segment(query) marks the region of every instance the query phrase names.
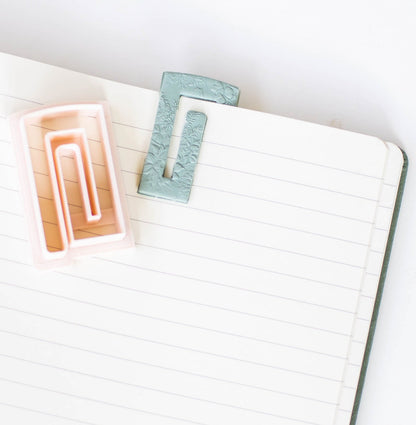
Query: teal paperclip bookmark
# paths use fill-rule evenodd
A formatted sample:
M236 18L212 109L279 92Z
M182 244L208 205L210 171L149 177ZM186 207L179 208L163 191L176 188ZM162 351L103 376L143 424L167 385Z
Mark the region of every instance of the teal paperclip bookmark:
M189 97L228 105L237 106L239 97L239 89L229 84L216 80L196 75L170 72L163 73L160 94L160 98L149 150L145 162L138 192L142 194L186 203L189 199L195 169L197 162L205 128L207 117L204 113L195 111L188 111L181 138L176 162L174 166L171 179L164 176L170 142L173 130L175 118L181 96Z

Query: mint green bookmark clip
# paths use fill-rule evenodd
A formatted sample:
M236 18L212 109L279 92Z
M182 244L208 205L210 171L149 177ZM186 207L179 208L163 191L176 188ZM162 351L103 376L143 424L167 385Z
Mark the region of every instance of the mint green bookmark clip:
M171 178L164 177L170 142L180 98L182 96L236 106L239 98L239 88L220 81L204 77L189 74L167 72L163 73L160 93L160 98L149 150L146 158L140 183L138 193L150 196L188 203L192 184L194 172L197 162L205 128L207 117L204 113L195 111L188 111L180 142L179 150Z

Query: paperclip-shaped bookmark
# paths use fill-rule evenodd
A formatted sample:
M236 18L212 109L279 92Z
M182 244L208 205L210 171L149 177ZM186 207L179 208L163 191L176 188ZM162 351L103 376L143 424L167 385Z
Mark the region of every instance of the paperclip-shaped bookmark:
M124 194L121 184L120 172L117 166L115 147L112 141L109 125L109 112L106 103L92 103L88 104L62 105L48 107L20 113L11 117L12 131L27 216L29 220L29 232L35 264L44 267L66 264L75 256L99 252L133 245L133 239L129 224Z
M160 92L160 98L149 150L145 162L138 192L142 194L186 203L189 199L194 173L198 158L207 119L205 113L194 111L188 111L181 138L176 162L174 166L171 179L164 176L170 143L174 126L175 118L181 96L189 97L224 104L237 106L239 97L239 88L220 81L204 77L189 74L166 72L163 74Z

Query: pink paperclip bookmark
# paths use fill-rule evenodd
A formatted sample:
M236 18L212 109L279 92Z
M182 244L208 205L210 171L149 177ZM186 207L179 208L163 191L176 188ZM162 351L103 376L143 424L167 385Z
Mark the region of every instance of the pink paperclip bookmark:
M16 150L26 209L28 214L30 235L35 264L43 267L66 264L75 256L130 246L134 243L129 224L125 200L122 194L120 173L115 160L115 149L110 136L108 107L105 103L93 103L89 104L62 105L43 108L11 116L12 133Z

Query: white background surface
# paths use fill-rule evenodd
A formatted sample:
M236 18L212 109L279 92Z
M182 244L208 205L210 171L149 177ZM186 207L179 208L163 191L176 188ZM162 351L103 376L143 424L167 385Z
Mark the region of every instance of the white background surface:
M400 217L357 425L407 425L415 422L416 338L416 175L413 165L416 154L416 1L351 0L342 2L334 0L249 1L211 1L67 0L0 0L0 50L55 65L151 89L158 90L162 72L167 70L194 73L220 79L238 86L241 90L240 106L369 134L399 144L409 155L410 168Z

